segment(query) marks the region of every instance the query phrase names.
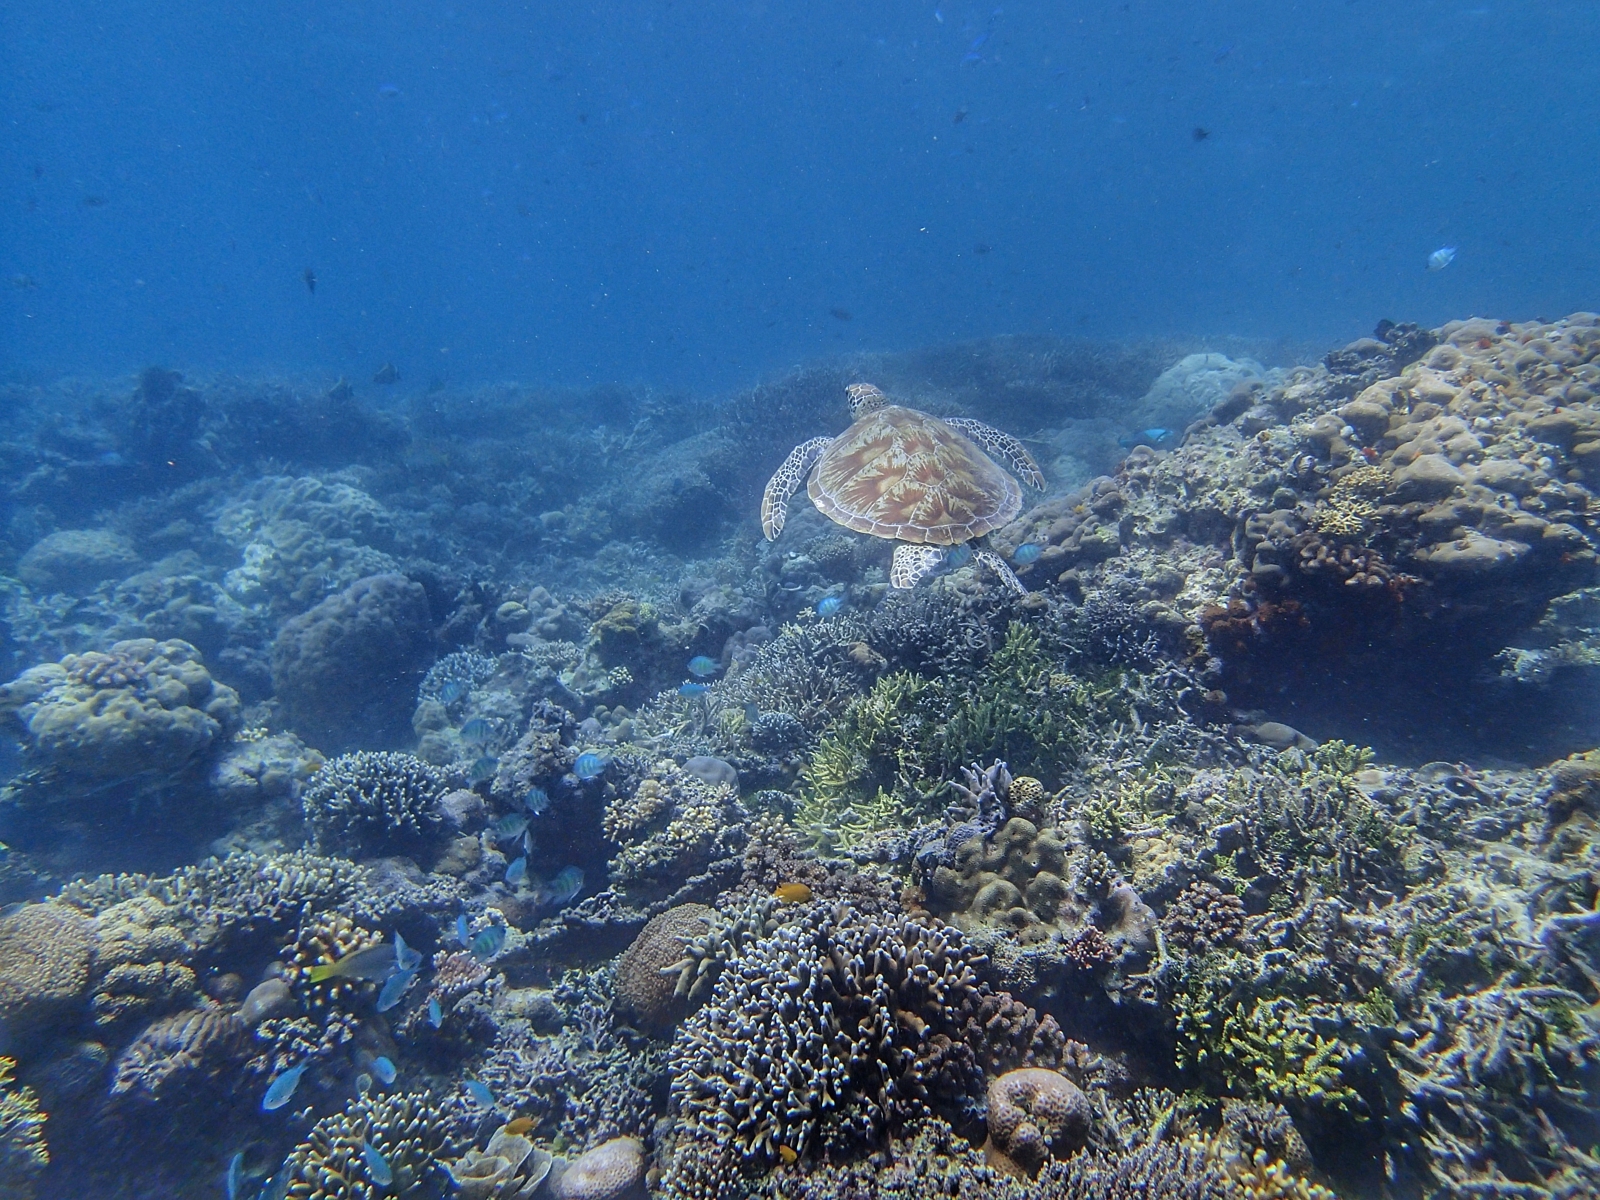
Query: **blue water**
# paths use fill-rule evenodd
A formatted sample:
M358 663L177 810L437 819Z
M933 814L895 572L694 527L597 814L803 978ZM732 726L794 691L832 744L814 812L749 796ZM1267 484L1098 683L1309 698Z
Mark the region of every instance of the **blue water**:
M17 372L120 372L144 365L365 375L390 360L408 381L526 378L560 385L615 380L710 391L739 385L792 362L838 351L892 349L1005 332L1230 334L1328 344L1365 333L1381 315L1433 323L1461 314L1551 315L1586 306L1596 269L1600 13L1589 3L959 3L492 5L411 2L233 4L6 3L0 65L6 136L0 143L1 368ZM1448 270L1427 272L1426 256L1445 244L1460 247Z

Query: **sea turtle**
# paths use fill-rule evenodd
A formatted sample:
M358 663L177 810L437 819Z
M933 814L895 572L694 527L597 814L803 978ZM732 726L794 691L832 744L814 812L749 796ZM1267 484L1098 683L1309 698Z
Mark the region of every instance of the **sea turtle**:
M939 418L892 402L872 384L853 383L846 388L854 423L839 437L814 437L795 448L766 486L762 507L763 529L768 540L776 539L785 524L788 501L805 478L810 499L826 517L854 531L896 541L890 577L895 588L910 588L940 564L952 546L971 541L1011 521L1020 512L1022 495L1017 481L984 452L995 454L1028 485L1041 490L1045 480L1032 457L1016 438L970 418ZM1025 591L1005 561L990 550L975 547L974 556L1017 592Z

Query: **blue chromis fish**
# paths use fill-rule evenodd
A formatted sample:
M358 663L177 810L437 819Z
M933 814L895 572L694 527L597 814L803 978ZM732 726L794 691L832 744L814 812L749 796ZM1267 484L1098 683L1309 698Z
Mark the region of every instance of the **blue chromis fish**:
M379 1013L388 1011L398 1004L416 977L416 970L398 971L388 978L380 992L376 1004L376 1009Z
M471 954L481 962L486 962L499 952L505 943L507 931L505 926L496 924L484 929L471 940L469 947Z
M406 944L400 932L396 931L394 942L397 967L402 972L415 970L421 964L422 954Z
M532 787L523 799L523 805L530 816L537 816L543 813L549 806L550 798L544 790L538 787Z
M312 968L308 977L308 982L317 983L332 978L360 979L374 981L386 980L399 969L397 947L391 943L383 943L376 946L353 952L333 962L320 964Z
M1440 271L1451 265L1457 253L1457 246L1444 246L1431 253L1427 259L1427 269L1431 271Z
M437 1029L442 1026L443 1016L441 1001L435 996L429 999L427 1007L427 1016L428 1022L432 1028Z
M386 1086L394 1083L397 1076L397 1070L392 1060L385 1056L374 1059L372 1066L374 1075Z
M519 856L507 866L504 876L505 882L513 887L521 883L527 877L527 856Z
M489 1088L479 1080L468 1080L465 1084L465 1089L473 1101L482 1107L491 1108L496 1107L495 1097Z
M1019 545L1013 553L1013 561L1020 565L1028 565L1038 560L1042 552L1042 547L1035 543L1030 542Z
M825 618L834 616L842 610L845 602L842 597L834 595L825 597L816 604L816 611L818 615Z
M1118 445L1125 449L1130 449L1134 446L1142 444L1154 448L1170 440L1172 436L1172 430L1158 427L1151 427L1132 433L1124 435L1118 439Z
M541 901L559 906L569 901L582 890L584 874L580 868L570 865L562 869L552 880L539 889Z
M697 698L706 695L710 689L707 684L696 682L684 682L677 690L678 695L688 698Z
M475 760L469 769L468 777L471 784L475 785L493 779L499 767L498 759L492 756L484 755Z
M492 735L492 731L487 720L482 717L473 717L465 722L461 727L459 733L462 741L469 745L480 746L487 744Z
M716 660L704 655L699 655L690 659L687 665L689 672L698 677L708 677L716 674L720 669L720 665Z
M239 1200L240 1190L243 1180L243 1169L244 1151L239 1151L231 1159L228 1165L226 1176L226 1193L228 1200Z
M952 548L946 555L943 565L947 570L958 570L972 560L973 552L970 546L964 543Z
M389 1162L383 1154L368 1142L363 1139L362 1146L362 1155L368 1173L373 1182L382 1187L386 1187L393 1183L393 1174Z
M455 927L455 935L458 941L465 947L471 939L470 923L465 913L461 913L457 916Z
M302 1063L282 1072L273 1079L262 1101L262 1110L273 1111L284 1106L293 1095L306 1069L306 1064Z
M598 777L605 772L607 760L600 755L592 752L585 752L579 756L574 764L573 770L580 780L589 781Z
M528 826L528 817L518 814L509 814L496 820L491 827L491 831L496 841L508 841L522 834Z
M749 724L753 725L760 718L761 712L759 706L753 702L747 702L743 708L743 714Z

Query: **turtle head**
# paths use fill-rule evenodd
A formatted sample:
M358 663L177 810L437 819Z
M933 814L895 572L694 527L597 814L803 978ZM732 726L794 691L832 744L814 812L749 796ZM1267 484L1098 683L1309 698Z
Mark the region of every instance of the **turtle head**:
M853 419L858 420L870 413L889 405L889 398L874 385L859 382L847 385L846 390Z

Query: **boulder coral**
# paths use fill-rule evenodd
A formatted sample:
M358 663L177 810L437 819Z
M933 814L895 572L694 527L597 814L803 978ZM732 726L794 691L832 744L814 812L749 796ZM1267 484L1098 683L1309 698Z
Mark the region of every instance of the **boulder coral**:
M986 1159L994 1166L1014 1176L1036 1176L1050 1157L1065 1159L1082 1147L1088 1138L1092 1115L1090 1101L1072 1080L1056 1071L1039 1068L1022 1068L1005 1073L991 1083L988 1092Z
M556 1200L646 1200L645 1178L646 1158L643 1143L636 1137L613 1138L584 1153L566 1167L551 1189Z
M90 922L64 904L26 904L19 911L0 920L0 1027L13 1037L38 1032L55 1021L69 1020L85 1007L96 938Z
M166 781L183 772L238 726L240 707L236 691L212 679L195 647L185 642L136 639L114 643L110 650L68 655L59 662L32 667L0 689L0 714L11 718L25 734L25 750L32 764L80 784L106 780Z
M680 979L668 973L670 968L682 960L686 941L709 931L713 910L706 905L691 903L673 907L651 919L619 958L616 974L615 995L618 1009L633 1015L648 1029L655 1031L669 1030L689 1009L689 986L679 987Z
M432 656L432 617L422 586L394 573L364 578L283 624L272 650L272 682L296 729L308 742L330 752L353 746L395 745L410 734L410 720L418 683Z

